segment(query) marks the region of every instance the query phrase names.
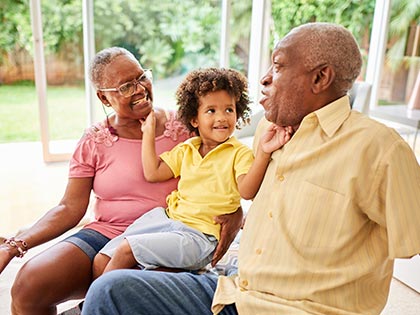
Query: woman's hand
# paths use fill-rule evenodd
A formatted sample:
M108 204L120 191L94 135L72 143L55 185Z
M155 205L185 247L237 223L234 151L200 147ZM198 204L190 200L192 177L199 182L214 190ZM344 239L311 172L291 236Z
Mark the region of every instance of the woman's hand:
M213 220L221 225L220 238L219 242L215 250L211 264L214 267L218 261L222 258L227 251L230 245L235 238L243 223L243 212L241 207L235 212L230 214L226 214L215 217Z
M2 272L10 262L15 256L17 252L14 248L12 248L6 244L0 244L0 275Z

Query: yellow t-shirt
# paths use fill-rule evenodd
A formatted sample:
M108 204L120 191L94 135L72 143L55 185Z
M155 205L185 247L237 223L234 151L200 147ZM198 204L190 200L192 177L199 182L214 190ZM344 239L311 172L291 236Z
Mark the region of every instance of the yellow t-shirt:
M393 259L397 257L410 257L420 252L420 167L413 152L404 140L393 130L355 111L350 110L348 96L344 97L306 116L292 138L284 147L273 154L261 187L249 211L239 247L239 278L220 277L212 309L216 313L226 304L235 303L240 315L267 314L286 315L317 314L351 315L360 314L379 314L386 303L393 270ZM267 127L267 121L261 121L258 132Z
M252 152L248 147L241 143L234 137L219 145L203 157L198 152L201 142L200 137L194 137L178 145L168 152L163 153L160 157L171 169L175 177L180 176L177 190L173 191L167 198L168 207L167 212L169 217L182 222L204 233L214 235L218 240L220 236L220 225L214 223L214 216L235 212L240 205L240 196L236 180L239 176L247 173L254 159Z

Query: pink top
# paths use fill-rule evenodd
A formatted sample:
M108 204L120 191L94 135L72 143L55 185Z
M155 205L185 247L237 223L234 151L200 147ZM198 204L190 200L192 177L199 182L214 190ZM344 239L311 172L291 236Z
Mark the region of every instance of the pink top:
M150 183L145 180L141 161L141 146L142 140L127 139L112 135L104 123L100 123L86 130L85 134L80 140L70 161L69 178L94 177L93 188L94 206L93 204L94 221L85 226L97 231L108 237L113 238L121 233L136 219L148 211L158 206L166 207L166 198L177 185L177 179L172 179L168 181L159 183ZM177 144L184 141L189 137L189 133L181 123L175 120L175 113L172 112L166 125L164 134L156 138L156 148L157 154L170 150Z

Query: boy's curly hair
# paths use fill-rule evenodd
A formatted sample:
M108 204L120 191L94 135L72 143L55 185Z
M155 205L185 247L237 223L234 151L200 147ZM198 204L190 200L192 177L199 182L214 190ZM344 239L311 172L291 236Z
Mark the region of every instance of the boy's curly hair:
M192 71L187 75L178 88L176 92L176 96L178 108L178 119L187 126L190 131L195 132L198 136L198 130L191 125L190 121L198 115L199 98L205 96L209 93L224 90L235 99L236 104L237 122L236 126L239 130L242 125L249 123L251 110L249 106L250 102L248 94L248 83L246 77L236 70L223 68L205 68Z

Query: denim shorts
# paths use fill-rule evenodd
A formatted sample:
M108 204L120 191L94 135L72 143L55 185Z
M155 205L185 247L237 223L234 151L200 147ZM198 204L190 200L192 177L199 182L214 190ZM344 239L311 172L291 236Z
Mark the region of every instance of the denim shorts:
M84 228L79 231L63 240L63 242L68 242L73 244L80 248L90 259L92 262L96 255L110 240L110 239L98 232L94 230L88 228Z

